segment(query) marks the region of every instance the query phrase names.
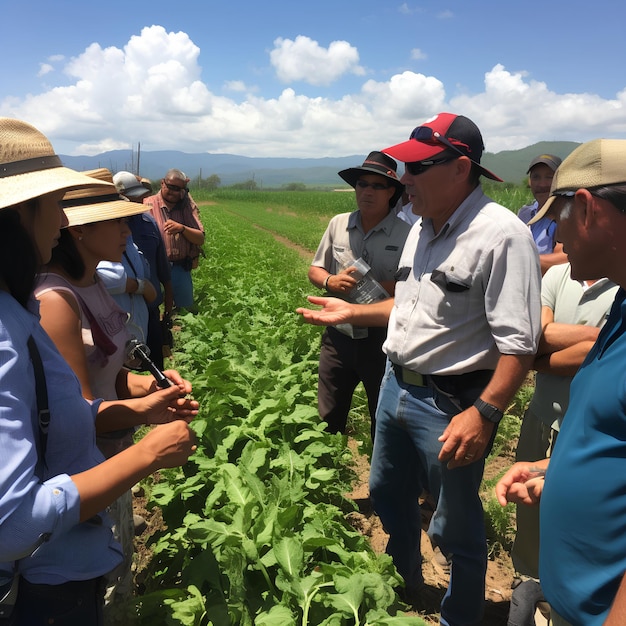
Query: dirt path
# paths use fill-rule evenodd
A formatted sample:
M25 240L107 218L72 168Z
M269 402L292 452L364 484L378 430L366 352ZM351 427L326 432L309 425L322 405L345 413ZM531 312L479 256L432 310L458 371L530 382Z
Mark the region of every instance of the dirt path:
M369 475L369 462L366 456L359 453L355 440L348 440L355 460L355 470L358 477L353 490L347 496L355 501L359 510L349 515L350 523L369 538L373 550L378 553L384 552L388 537L382 527L380 520L372 510L369 499L368 481ZM503 553L488 562L486 581L486 605L483 626L504 626L507 621L511 591L510 587L513 575L513 568L508 554ZM412 614L421 616L428 624L439 624L439 605L448 583L448 576L437 561L430 540L425 532L432 513L426 502L423 507L423 526L421 547L423 558L423 571L425 582L429 590L429 601L426 611Z

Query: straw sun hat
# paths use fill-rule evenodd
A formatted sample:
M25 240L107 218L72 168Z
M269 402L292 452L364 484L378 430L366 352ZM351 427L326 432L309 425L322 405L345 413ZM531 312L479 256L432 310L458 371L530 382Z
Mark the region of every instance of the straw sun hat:
M81 225L125 217L148 211L151 206L122 199L113 183L112 173L107 168L100 168L82 173L91 178L91 187L73 190L65 194L61 203L68 220L68 226ZM106 187L96 181L108 183Z
M12 206L52 192L94 185L94 180L84 175L63 166L60 158L56 155L50 142L42 133L28 123L12 118L0 118L0 209Z

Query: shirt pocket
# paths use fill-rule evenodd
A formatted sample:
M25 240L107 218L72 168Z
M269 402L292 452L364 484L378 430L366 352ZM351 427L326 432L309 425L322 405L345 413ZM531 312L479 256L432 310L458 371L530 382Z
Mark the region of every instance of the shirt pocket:
M436 314L439 319L444 321L449 320L466 320L470 309L474 279L472 272L465 268L459 267L451 268L449 266L443 269L436 269L432 271L430 281L439 288L439 303L436 309Z

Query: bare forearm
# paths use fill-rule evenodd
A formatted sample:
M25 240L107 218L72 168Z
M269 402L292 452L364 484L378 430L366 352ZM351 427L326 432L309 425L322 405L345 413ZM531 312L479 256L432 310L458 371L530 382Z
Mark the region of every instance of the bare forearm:
M325 268L317 266L310 266L308 273L308 277L310 281L316 288L321 289L325 289L324 283L326 279L330 277L330 274Z
M370 304L358 304L354 305L352 323L359 326L387 326L390 314L393 308L394 302L393 297L382 301Z
M196 448L194 434L183 420L177 420L168 424L157 427L148 432L141 441L107 460L95 467L71 477L79 492L81 505L80 512L80 520L85 521L102 511L131 486L158 469L183 465Z
M553 322L546 325L543 330L537 355L540 356L559 351L583 342L595 342L599 334L599 327L576 324L566 324Z
M132 428L144 424L146 419L146 411L143 405L141 397L136 399L131 399L111 401L105 401L101 403L96 420L96 430L98 434L105 433Z
M500 357L492 378L480 396L486 402L492 404L504 411L523 382L534 361L534 355L506 355L502 354Z
M541 356L536 359L533 366L536 371L546 373L563 376L574 376L594 343L593 341L584 341L577 344L559 351Z
M91 469L71 477L79 492L81 504L80 511L80 522L87 520L105 509L116 499L142 479L157 469L155 462L141 445L137 444L121 452L110 459Z
M197 228L193 228L185 225L182 231L182 235L190 242L197 245L204 245L205 235L203 231Z
M542 277L548 269L554 265L564 264L569 260L566 253L562 252L562 246L559 247L561 251L555 251L558 249L556 247L554 252L540 255L540 265L541 271Z

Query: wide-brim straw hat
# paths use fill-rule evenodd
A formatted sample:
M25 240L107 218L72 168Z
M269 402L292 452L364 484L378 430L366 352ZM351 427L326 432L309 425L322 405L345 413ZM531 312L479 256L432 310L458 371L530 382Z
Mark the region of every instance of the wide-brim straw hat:
M28 123L12 118L0 118L0 209L16 205L49 193L89 186L94 186L94 180L63 165L60 158L56 155L50 142L40 131Z
M121 198L114 184L111 172L105 168L94 169L83 173L91 179L91 186L71 191L65 194L61 203L68 222L68 226L82 225L126 217L149 211L150 206ZM99 185L98 181L103 181Z

